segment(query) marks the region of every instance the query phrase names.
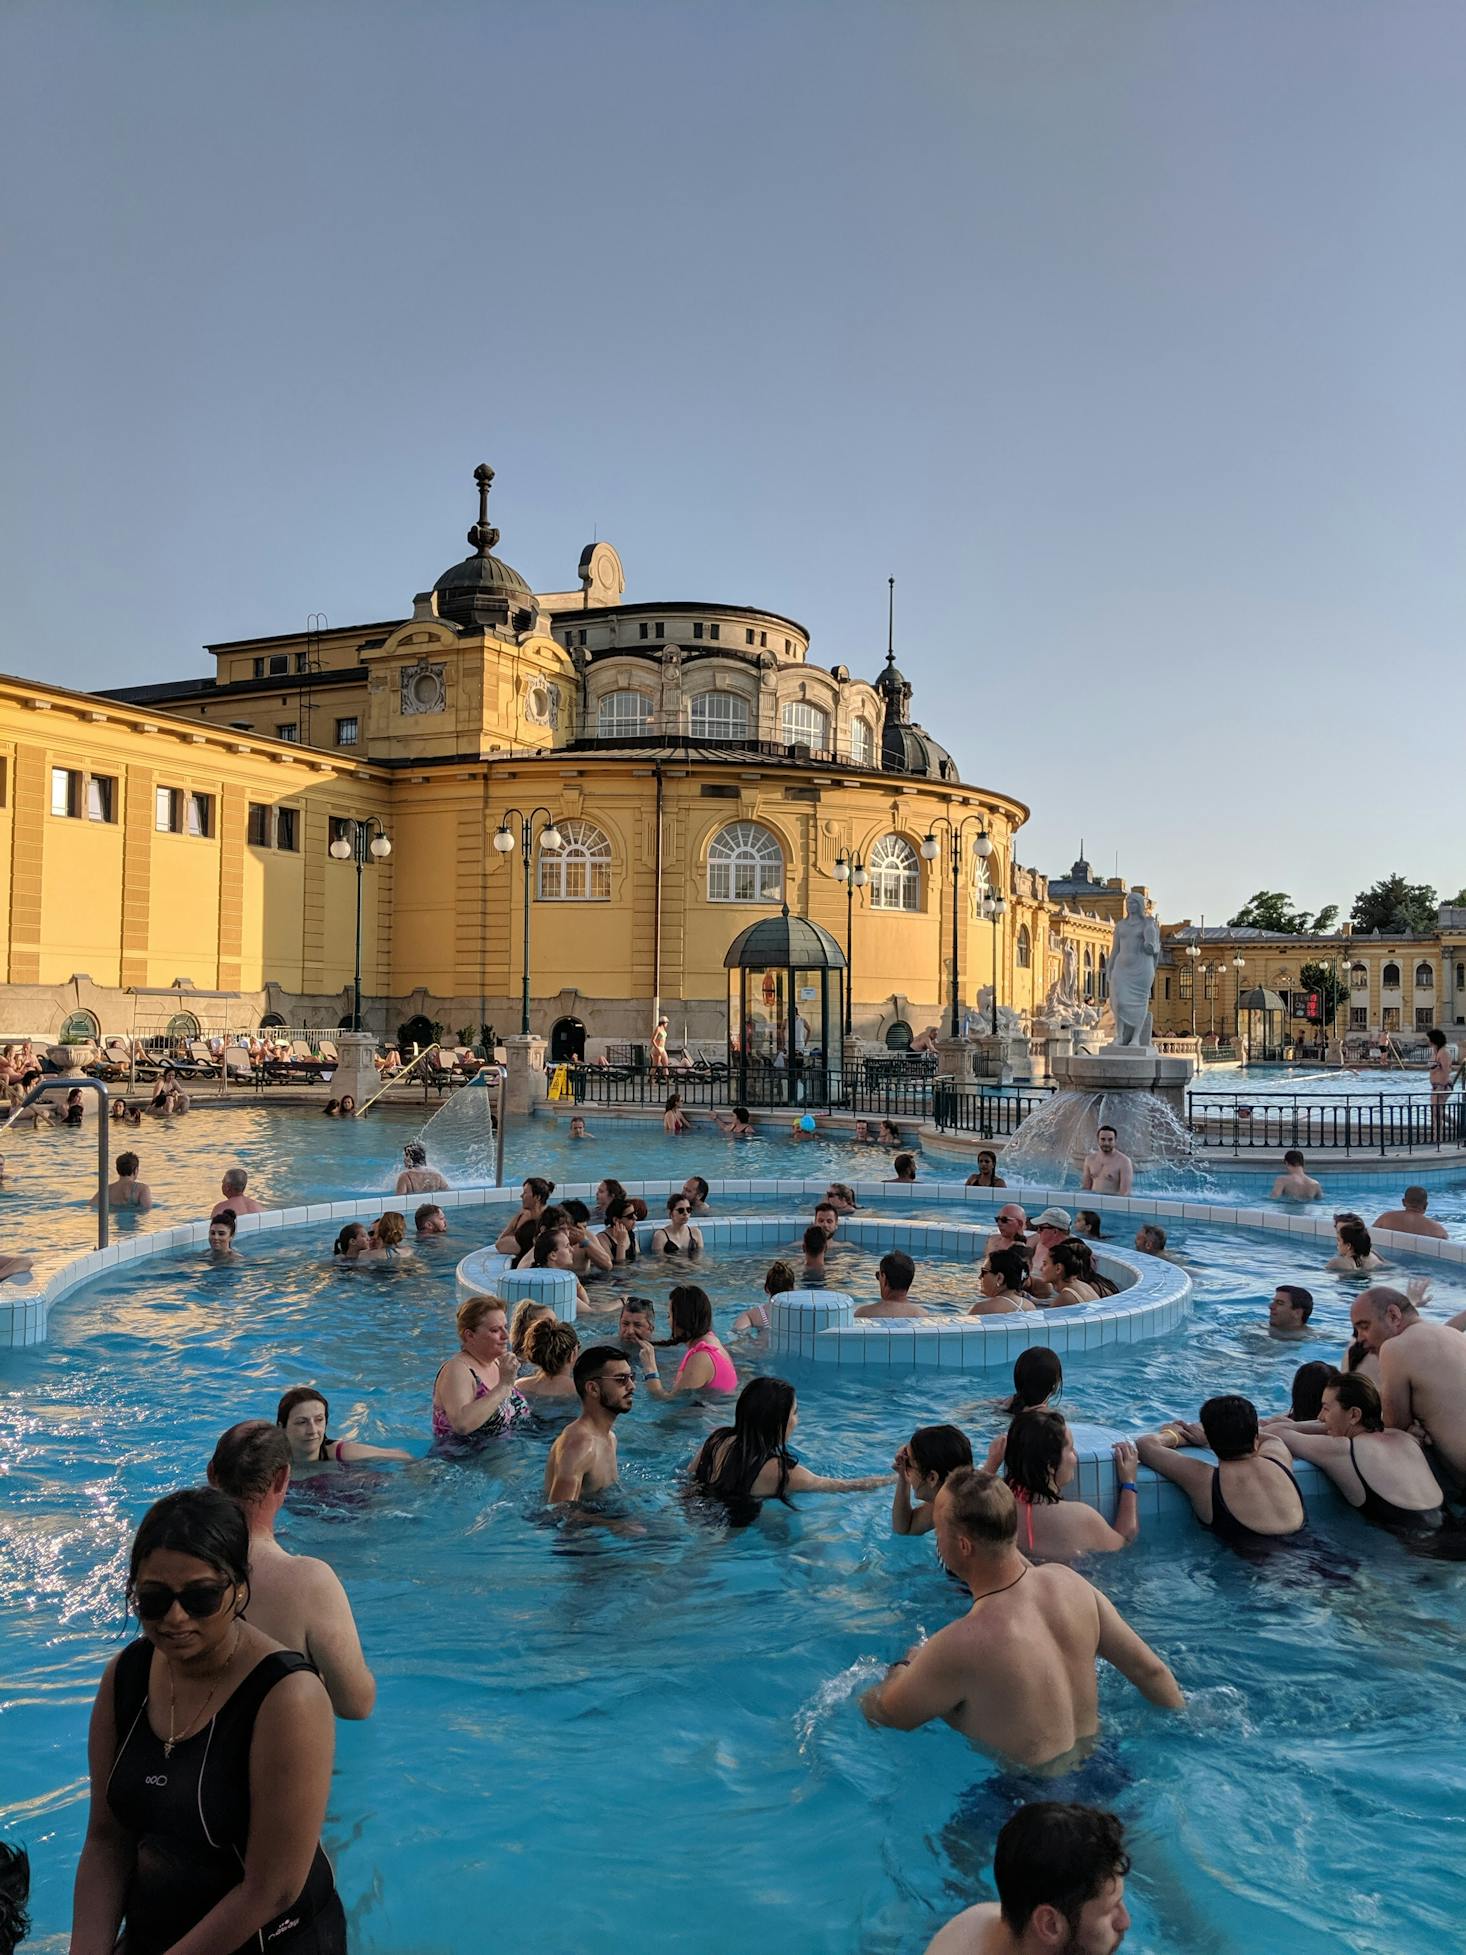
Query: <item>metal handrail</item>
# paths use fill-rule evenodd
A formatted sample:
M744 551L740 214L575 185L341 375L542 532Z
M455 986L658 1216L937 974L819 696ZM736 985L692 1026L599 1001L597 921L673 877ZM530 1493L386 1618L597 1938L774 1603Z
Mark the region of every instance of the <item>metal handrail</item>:
M440 1043L435 1041L417 1054L407 1065L403 1066L388 1079L357 1111L357 1118L361 1117L389 1090L404 1079L412 1070L433 1053L443 1050Z
M89 1076L49 1076L32 1088L12 1112L0 1132L6 1132L23 1110L58 1089L90 1088L99 1094L98 1153L98 1249L106 1249L109 1238L109 1098L105 1083Z

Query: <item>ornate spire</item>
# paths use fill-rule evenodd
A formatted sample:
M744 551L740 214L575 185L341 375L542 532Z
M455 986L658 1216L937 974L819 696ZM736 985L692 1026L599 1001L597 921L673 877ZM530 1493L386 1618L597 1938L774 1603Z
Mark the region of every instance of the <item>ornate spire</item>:
M494 470L485 462L479 465L473 473L479 492L479 514L477 522L467 531L467 540L480 557L488 558L500 539L500 531L488 523L488 500L490 487L494 478Z
M888 645L886 657L888 667L894 665L894 591L895 579L892 575L888 580Z

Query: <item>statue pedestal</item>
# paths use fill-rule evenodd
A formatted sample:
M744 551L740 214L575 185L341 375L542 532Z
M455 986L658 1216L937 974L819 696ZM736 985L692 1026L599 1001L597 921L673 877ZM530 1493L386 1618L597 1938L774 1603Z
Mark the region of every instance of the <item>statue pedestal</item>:
M338 1099L348 1094L354 1097L358 1108L378 1091L380 1082L375 1063L376 1035L365 1032L342 1031L331 1036L340 1058L329 1083L330 1096Z
M1000 1034L995 1036L990 1033L978 1037L971 1042L970 1051L971 1074L974 1079L985 1084L1004 1084L1012 1077L1009 1062L1009 1040Z
M1160 1098L1180 1117L1184 1117L1186 1088L1195 1070L1190 1059L1164 1056L1150 1047L1117 1047L1112 1045L1093 1053L1077 1051L1052 1060L1052 1071L1060 1086L1069 1090L1094 1093L1149 1092Z
M962 1082L968 1081L972 1075L971 1065L972 1047L966 1039L945 1036L937 1040L938 1074Z
M507 1115L528 1115L546 1100L548 1084L545 1069L546 1040L537 1034L515 1035L505 1041L505 1110Z

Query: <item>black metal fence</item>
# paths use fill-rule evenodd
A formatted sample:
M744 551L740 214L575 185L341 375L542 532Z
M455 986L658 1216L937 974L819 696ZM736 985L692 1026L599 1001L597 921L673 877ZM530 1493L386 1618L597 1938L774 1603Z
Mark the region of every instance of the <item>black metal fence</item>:
M836 1070L806 1063L792 1068L721 1064L673 1069L655 1074L613 1066L573 1065L563 1067L567 1096L577 1103L661 1108L673 1092L687 1108L723 1108L742 1103L753 1109L796 1107L847 1110L856 1113L919 1121L930 1117L936 1080L930 1067L875 1061Z
M965 1090L951 1080L937 1080L933 1100L933 1119L939 1129L973 1134L982 1138L1011 1137L1028 1117L1047 1103L1055 1088L1045 1088L1006 1092Z
M1256 1150L1275 1152L1294 1147L1304 1150L1383 1154L1396 1150L1466 1149L1466 1095L1454 1094L1433 1103L1426 1095L1339 1097L1188 1093L1188 1124L1197 1150L1244 1152Z

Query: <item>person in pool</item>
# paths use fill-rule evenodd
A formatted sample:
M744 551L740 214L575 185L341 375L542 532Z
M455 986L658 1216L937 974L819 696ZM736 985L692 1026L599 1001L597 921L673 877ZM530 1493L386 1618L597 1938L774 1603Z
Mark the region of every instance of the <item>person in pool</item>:
M977 1152L978 1167L975 1173L967 1177L965 1185L979 1187L1006 1187L1006 1181L997 1175L997 1157L995 1151L984 1149Z
M350 1094L344 1094L339 1103L337 1118L350 1119L357 1117L357 1106L354 1096Z
M829 1245L829 1234L816 1222L804 1230L802 1240L803 1259L799 1277L799 1287L809 1289L827 1287L826 1252Z
M1014 1393L1001 1405L1010 1422L1021 1412L1028 1409L1048 1410L1063 1388L1062 1364L1057 1353L1046 1346L1030 1346L1020 1353L1013 1366ZM1007 1441L1007 1428L991 1440L983 1471L998 1474L1003 1464Z
M333 1258L339 1258L353 1264L360 1262L365 1258L370 1247L370 1239L366 1226L358 1221L346 1222L339 1231L333 1247Z
M75 1883L70 1947L76 1955L104 1955L116 1946L144 1955L184 1947L201 1950L268 1948L272 1955L345 1955L347 1926L320 1838L331 1782L335 1723L327 1690L305 1656L286 1649L247 1621L249 1538L244 1514L224 1493L205 1487L172 1493L150 1507L133 1537L127 1591L143 1633L106 1665L93 1708L88 1741L92 1801Z
M1325 1270L1347 1274L1371 1273L1387 1266L1386 1262L1374 1251L1369 1231L1358 1217L1348 1215L1335 1218L1336 1252L1324 1265Z
M966 1313L970 1316L987 1316L1032 1310L1034 1306L1028 1291L1030 1277L1028 1257L1021 1247L1015 1245L988 1253L980 1267L978 1278L979 1296Z
M619 1180L611 1177L604 1177L598 1182L595 1192L593 1213L599 1219L606 1220L612 1200L626 1201L626 1190Z
M879 1145L898 1148L903 1146L903 1139L895 1123L888 1119L882 1119L879 1124L878 1135Z
M925 1955L1115 1955L1132 1923L1124 1898L1124 1882L1131 1868L1120 1821L1112 1814L1082 1805L1043 1801L1025 1804L1001 1827L994 1850L993 1881L999 1900L971 1906L948 1922L928 1945Z
M951 1424L919 1427L896 1453L891 1466L895 1477L892 1511L892 1532L901 1536L929 1532L934 1524L934 1504L936 1495L954 1470L973 1465L972 1447L965 1434Z
M1099 1212L1089 1209L1079 1209L1075 1214L1072 1232L1075 1237L1092 1240L1101 1240L1103 1235L1102 1220Z
M638 1260L640 1248L636 1232L636 1217L629 1198L622 1192L608 1197L604 1210L605 1224L598 1236L610 1259L610 1266L626 1266Z
M1209 1398L1201 1407L1199 1425L1175 1420L1137 1441L1139 1459L1185 1492L1198 1521L1228 1546L1248 1550L1299 1537L1307 1520L1302 1496L1291 1471L1287 1449L1278 1437L1261 1435L1255 1405L1237 1394ZM1218 1463L1177 1456L1177 1447L1210 1446Z
M1276 1339L1301 1339L1309 1335L1307 1327L1314 1307L1313 1295L1306 1287L1290 1284L1278 1284L1275 1288L1269 1307L1269 1334Z
M795 1273L790 1265L782 1261L775 1261L769 1268L762 1283L766 1302L753 1304L734 1321L733 1330L734 1335L750 1331L766 1331L772 1327L767 1303L775 1296L786 1293L798 1287Z
M236 1218L230 1209L222 1209L213 1216L208 1225L208 1244L211 1260L222 1263L239 1259L235 1248Z
M584 1116L572 1116L569 1123L568 1138L572 1141L579 1141L596 1138L587 1131Z
M1117 1477L1117 1500L1113 1527L1085 1501L1062 1499L1063 1489L1077 1477L1077 1456L1064 1416L1056 1411L1029 1409L1015 1415L1005 1442L1003 1476L1017 1503L1019 1515L1019 1547L1030 1558L1067 1562L1085 1553L1118 1551L1133 1544L1140 1530L1135 1475L1139 1459L1133 1443L1118 1441L1112 1449Z
M442 1207L436 1204L425 1203L419 1205L414 1212L414 1222L415 1232L418 1237L442 1235L448 1233L448 1223L446 1214Z
M856 1211L857 1204L853 1188L849 1184L831 1183L820 1206L833 1208L838 1217L848 1216Z
M1105 1658L1155 1706L1179 1711L1185 1700L1168 1666L1127 1624L1103 1594L1063 1564L1032 1565L1017 1548L1018 1512L1011 1492L1000 1480L966 1467L951 1473L935 1501L935 1532L942 1562L969 1589L974 1603L969 1613L912 1648L860 1702L870 1723L908 1731L942 1718L975 1745L1023 1767L1058 1767L1094 1739L1099 1729L1096 1659Z
M691 1130L691 1122L682 1110L680 1093L674 1091L666 1098L663 1120L664 1133L670 1136L679 1136Z
M667 1198L668 1222L655 1228L652 1238L652 1252L659 1255L682 1255L689 1258L702 1254L704 1245L701 1231L691 1220L691 1204L687 1196L680 1191Z
M510 1320L509 1333L510 1348L523 1366L529 1362L528 1347L531 1332L540 1321L555 1318L555 1312L550 1304L530 1297L524 1297L517 1302Z
M1416 1532L1437 1529L1443 1521L1443 1494L1424 1451L1412 1433L1385 1429L1379 1392L1369 1378L1333 1372L1324 1386L1317 1421L1275 1427L1290 1454L1319 1466L1363 1519L1394 1530Z
M514 1388L520 1362L509 1347L507 1309L503 1300L490 1294L466 1298L455 1312L460 1350L441 1365L434 1381L431 1418L434 1440L445 1441L494 1437L505 1433L532 1415L528 1401Z
M551 1317L535 1320L530 1327L527 1340L527 1357L536 1370L520 1380L519 1390L537 1405L550 1401L574 1401L576 1397L572 1368L581 1349L575 1326Z
M324 1396L313 1387L293 1387L280 1398L274 1422L283 1431L290 1446L294 1477L305 1477L325 1466L348 1465L376 1459L410 1460L413 1456L403 1449L378 1447L352 1439L331 1440L328 1436L329 1408Z
M517 1232L524 1223L538 1223L549 1203L556 1184L545 1177L531 1176L523 1181L521 1193L521 1207L501 1231L495 1242L495 1250L501 1254L512 1255L518 1253Z
M690 1465L692 1481L697 1490L728 1503L731 1516L748 1521L756 1517L761 1501L772 1498L787 1503L790 1492L838 1493L875 1490L885 1485L885 1474L838 1479L809 1472L790 1450L788 1443L798 1419L795 1387L776 1377L759 1377L748 1382L738 1395L732 1427L721 1427L710 1433Z
M546 1463L543 1496L548 1505L577 1502L615 1484L619 1473L615 1421L633 1406L635 1394L635 1373L631 1362L619 1347L599 1344L582 1352L573 1364L572 1383L581 1408L578 1416L555 1438Z
M750 1111L746 1106L739 1105L733 1107L730 1114L715 1112L713 1118L726 1137L732 1139L747 1139L755 1136Z
M390 1264L414 1259L415 1251L405 1246L406 1230L406 1218L400 1211L387 1211L370 1226L367 1256L368 1261Z
M620 1348L629 1355L637 1356L640 1344L653 1340L655 1333L655 1302L651 1299L635 1295L627 1295L619 1298L619 1312L616 1337Z
M686 1347L670 1389L662 1384L657 1369L656 1348L649 1340L638 1346L644 1384L652 1397L667 1398L694 1392L728 1393L738 1390L738 1379L732 1359L712 1329L713 1317L711 1301L703 1290L690 1284L673 1288L669 1298L669 1335L660 1348Z

